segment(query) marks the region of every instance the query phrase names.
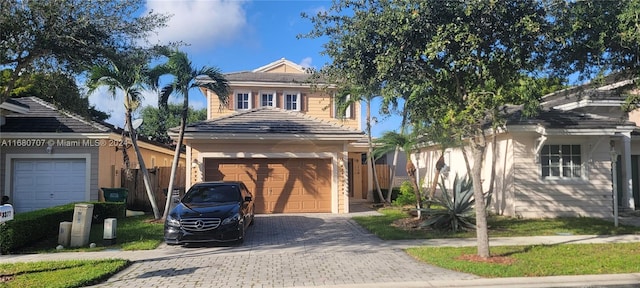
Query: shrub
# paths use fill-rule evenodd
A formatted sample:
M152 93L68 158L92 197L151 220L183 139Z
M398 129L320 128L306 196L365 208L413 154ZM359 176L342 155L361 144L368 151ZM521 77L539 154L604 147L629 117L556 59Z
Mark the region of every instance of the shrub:
M68 221L72 221L75 207L75 203L68 204L22 213L16 213L13 220L6 222L0 226L0 254L5 254L36 243L48 237L53 237L57 235L59 231L60 222ZM101 223L107 218L117 218L121 219L125 217L125 203L109 202L89 202L94 205L92 223Z
M422 209L428 217L422 224L423 228L425 226L440 230L446 230L456 232L460 230L470 230L475 228L473 217L473 206L475 202L473 198L473 189L472 182L466 177L461 179L456 174L453 185L453 191L450 193L442 180L439 184L442 192L440 197L436 197L434 203L441 205L445 209Z
M397 206L401 206L410 205L415 206L416 202L416 200L414 190L412 184L408 181L404 181L401 185L399 189L399 194L395 201L393 201L393 205Z
M400 192L400 191L397 187L392 189L391 200L392 202L397 199L398 196ZM374 203L381 203L384 201L381 201L377 192L377 190L374 190L373 193L374 199ZM386 200L386 198L389 192L388 189L380 188L382 189L380 189Z

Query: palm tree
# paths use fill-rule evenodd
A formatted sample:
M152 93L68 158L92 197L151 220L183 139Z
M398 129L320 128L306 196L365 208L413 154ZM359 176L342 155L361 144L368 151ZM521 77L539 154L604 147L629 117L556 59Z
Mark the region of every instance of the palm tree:
M175 178L183 141L188 114L189 100L189 90L193 88L205 88L210 90L217 94L222 106L227 104L229 91L228 83L221 72L217 68L207 67L206 66L199 69L194 68L186 53L176 50L165 50L164 53L168 60L166 63L158 65L151 70L152 79L150 79L153 87L158 87L159 77L169 74L173 76L173 81L161 88L159 98L163 103L160 105L165 105L170 95L177 94L183 96L183 103L178 141L177 140L172 166L163 219L168 215Z
M87 85L89 89L89 94L93 93L96 89L102 86L106 86L113 97L115 97L118 90L124 92L125 120L125 124L130 136L143 176L143 182L156 220L160 218L158 207L151 187L150 178L145 163L137 143L136 133L132 124L132 112L138 108L139 102L142 96L143 84L145 81L146 60L143 56L136 54L130 55L121 55L121 57L113 57L119 61L112 60L109 65L99 65L91 68Z
M418 213L418 217L420 217L422 193L419 188L418 181L416 174L416 169L411 158L411 153L415 150L417 142L417 133L400 133L392 131L387 131L379 138L374 142L377 144L374 153L376 155L383 155L391 151L401 148L406 153L406 170L411 179L411 183L413 188L416 199L416 206Z
M344 115L346 110L352 105L361 101L365 101L366 105L366 130L368 146L367 161L371 167L376 189L379 197L385 204L391 204L384 198L378 180L373 151L373 144L371 128L372 128L371 121L371 102L374 97L371 93L365 92L361 88L352 86L342 89L336 96L336 100L339 114Z

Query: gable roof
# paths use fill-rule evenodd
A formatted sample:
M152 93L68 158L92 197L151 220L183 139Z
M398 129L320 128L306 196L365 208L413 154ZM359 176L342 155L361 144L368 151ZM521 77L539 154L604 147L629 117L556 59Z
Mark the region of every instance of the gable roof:
M364 137L364 132L308 116L302 113L274 108L263 107L208 120L190 124L185 128L185 138L222 139L280 139L351 140L356 141ZM179 127L169 129L170 135L179 133Z
M588 83L581 85L568 88L548 94L542 97L541 102L541 106L546 109L553 109L568 110L578 106L592 105L596 103L600 106L619 106L624 102L625 98L621 92L638 82L640 78L629 77L626 73L619 73L613 74L601 80Z
M27 113L21 114L16 114L6 115L6 123L0 127L0 132L37 132L46 133L50 132L57 133L103 133L113 131L110 127L93 121L87 120L80 116L69 112L60 110L52 104L36 97L11 98L11 99L29 108Z
M267 72L267 73L277 69L278 68L282 68L286 70L291 70L291 72L286 71L288 72L286 73L306 73L306 69L303 67L284 58L275 61L258 68L255 69L251 72Z

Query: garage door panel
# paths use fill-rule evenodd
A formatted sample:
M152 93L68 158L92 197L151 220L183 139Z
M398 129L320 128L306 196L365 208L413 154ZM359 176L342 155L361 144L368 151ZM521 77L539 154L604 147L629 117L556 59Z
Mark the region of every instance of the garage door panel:
M331 206L331 159L217 159L205 158L205 172L204 181L229 180L235 180L242 181L254 195L257 213L272 213L321 212L331 212Z
M14 207L17 212L23 212L85 200L86 179L86 168L85 159L15 159L13 163L13 174L12 178Z

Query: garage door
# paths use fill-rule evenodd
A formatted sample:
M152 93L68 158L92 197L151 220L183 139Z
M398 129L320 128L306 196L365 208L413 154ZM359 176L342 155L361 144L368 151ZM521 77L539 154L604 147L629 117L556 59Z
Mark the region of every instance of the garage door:
M331 159L205 159L205 172L204 177L205 181L231 180L244 182L254 195L256 207L256 213L296 213L319 212L331 212Z
M80 201L85 201L86 173L85 159L15 159L13 166L13 197L11 201L17 213L24 212Z

